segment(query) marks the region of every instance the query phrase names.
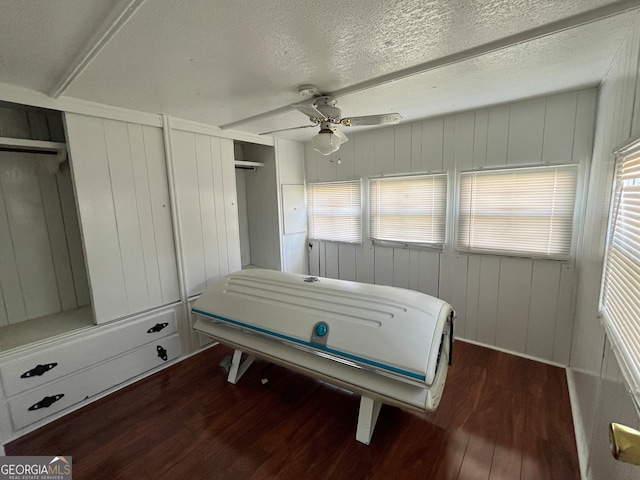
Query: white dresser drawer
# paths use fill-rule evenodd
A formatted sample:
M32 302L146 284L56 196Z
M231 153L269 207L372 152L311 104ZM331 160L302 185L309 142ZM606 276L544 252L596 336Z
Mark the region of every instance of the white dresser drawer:
M9 400L9 410L14 430L18 430L74 405L176 358L182 354L178 334L160 339L112 360L95 366L37 389L15 397ZM162 359L160 353L160 347L165 351Z
M96 327L96 332L76 337L72 340L7 362L0 367L0 375L6 398L47 383L75 371L80 370L176 332L176 309L137 319L103 327Z

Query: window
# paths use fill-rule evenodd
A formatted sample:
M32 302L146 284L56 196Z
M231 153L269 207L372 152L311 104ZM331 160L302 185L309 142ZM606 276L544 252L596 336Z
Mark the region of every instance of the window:
M309 237L313 239L345 242L350 243L360 243L362 238L361 187L361 180L351 181L307 184L307 201L309 232Z
M370 236L374 239L384 241L432 245L441 247L445 242L447 174L438 174L371 179L369 183L370 193Z
M640 140L616 152L617 160L613 195L605 260L601 297L601 308L604 319L604 324L611 342L616 346L614 350L624 373L636 399L640 405L640 201Z
M460 198L457 248L462 251L548 258L563 260L568 259L570 254L577 176L577 165L516 168L462 173L460 177Z

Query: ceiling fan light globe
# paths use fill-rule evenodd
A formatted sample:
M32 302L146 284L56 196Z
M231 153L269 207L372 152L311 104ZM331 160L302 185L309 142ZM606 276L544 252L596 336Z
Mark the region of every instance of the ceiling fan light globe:
M329 155L339 149L341 142L339 138L332 132L327 132L323 131L314 136L311 141L312 143L313 149L323 155Z

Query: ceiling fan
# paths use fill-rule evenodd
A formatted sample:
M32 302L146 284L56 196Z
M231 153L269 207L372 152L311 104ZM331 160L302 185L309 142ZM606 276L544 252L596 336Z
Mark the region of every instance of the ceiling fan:
M266 132L262 134L269 134L283 131L320 126L320 131L312 139L312 145L314 149L323 155L329 155L339 149L341 144L349 140L346 135L336 125L348 127L353 126L370 126L392 124L398 123L402 118L399 113L393 113L351 117L343 117L340 109L336 106L337 100L334 96L320 94L317 88L312 85L303 85L298 88L301 95L312 95L312 97L302 102L290 105L308 116L312 124Z

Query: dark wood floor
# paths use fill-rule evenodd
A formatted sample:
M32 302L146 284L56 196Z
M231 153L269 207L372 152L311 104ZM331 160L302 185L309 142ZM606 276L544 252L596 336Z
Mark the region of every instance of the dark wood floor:
M359 399L356 395L264 362L254 364L236 386L227 383L217 364L232 351L219 345L105 398L5 446L7 455L73 455L74 480L155 479L381 479L543 479L564 480L580 478L565 375L562 369L456 341L454 364L450 371L441 405L434 414L418 414L383 405L370 447L354 440ZM265 377L269 380L264 386L259 379Z

